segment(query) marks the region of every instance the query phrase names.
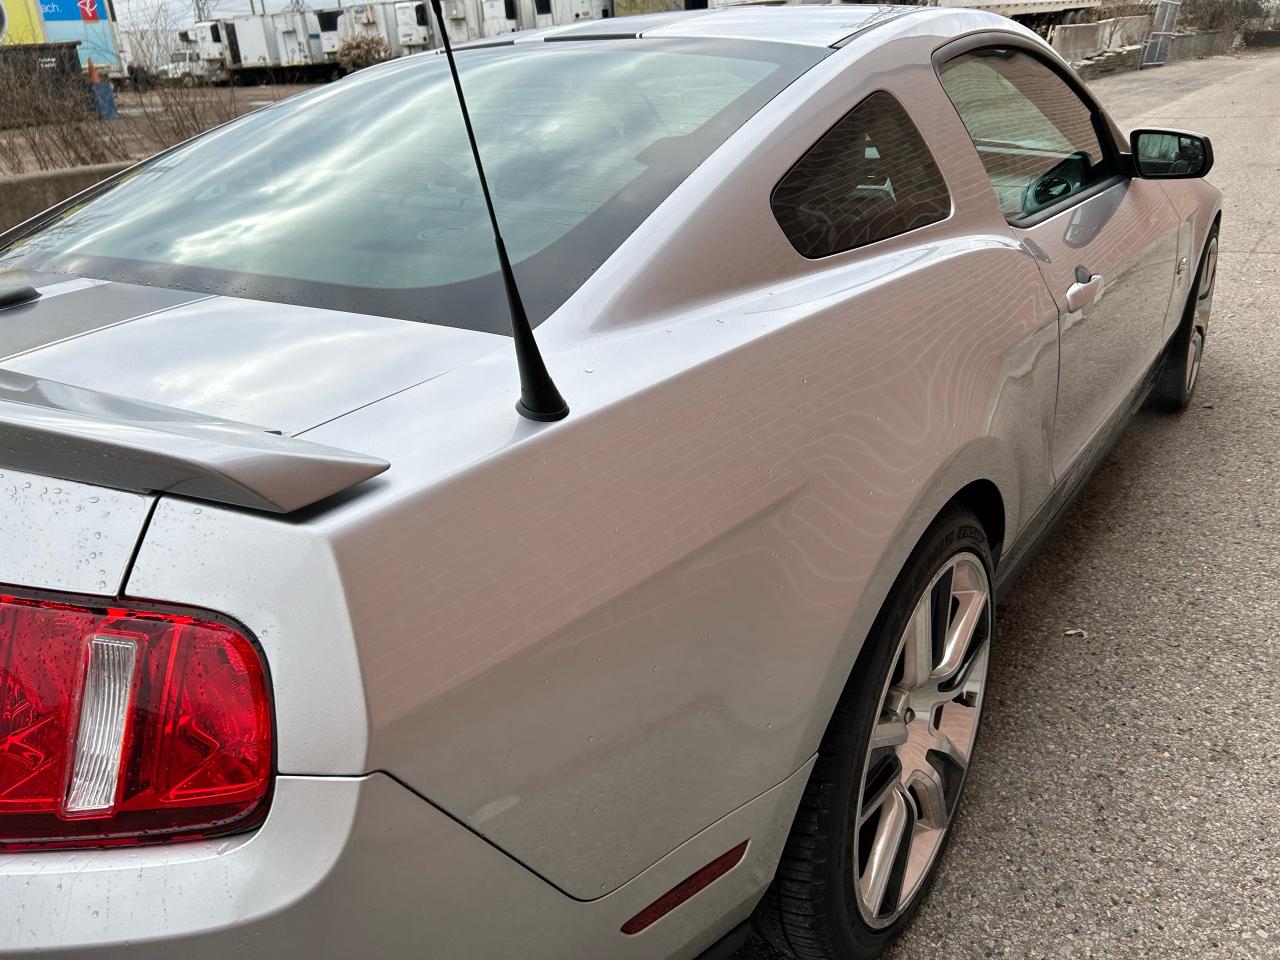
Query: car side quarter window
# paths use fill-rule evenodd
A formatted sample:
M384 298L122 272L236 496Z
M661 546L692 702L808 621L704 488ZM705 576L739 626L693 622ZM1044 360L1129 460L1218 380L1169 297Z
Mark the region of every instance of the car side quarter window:
M1046 64L1025 52L1008 48L986 48L959 55L941 66L941 83L956 108L977 149L1004 215L1013 222L1071 198L1117 173L1113 155L1104 150L1091 107Z
M943 220L950 214L951 200L945 182L926 144L901 104L887 92L879 91L865 98L820 138L775 186L770 201L775 218L795 249L806 258L814 259L839 253Z

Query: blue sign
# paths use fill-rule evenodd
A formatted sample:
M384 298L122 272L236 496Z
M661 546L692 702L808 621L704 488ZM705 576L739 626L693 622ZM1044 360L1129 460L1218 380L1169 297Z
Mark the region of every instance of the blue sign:
M82 20L95 21L100 19L99 10L96 0L41 0L40 5L42 15L45 21L77 21Z
M86 65L90 58L99 66L112 67L119 67L119 58L111 31L110 24L104 21L98 22L70 21L46 21L45 30L47 38L50 42L74 41L78 44L76 50L82 65Z
M45 21L58 20L80 20L80 12L75 0L42 0L40 6L42 15Z

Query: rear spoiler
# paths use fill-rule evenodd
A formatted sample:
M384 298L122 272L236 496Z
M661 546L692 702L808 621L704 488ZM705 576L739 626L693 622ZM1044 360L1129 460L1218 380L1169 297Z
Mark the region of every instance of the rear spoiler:
M104 393L0 369L0 467L136 492L171 494L285 514L328 497L385 471L390 464L379 459L281 435L266 429Z

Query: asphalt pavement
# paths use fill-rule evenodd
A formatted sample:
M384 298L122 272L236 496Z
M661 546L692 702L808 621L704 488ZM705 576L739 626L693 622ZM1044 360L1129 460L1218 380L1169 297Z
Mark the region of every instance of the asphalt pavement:
M1090 85L1123 129L1146 125L1196 130L1211 135L1217 160L1209 179L1225 193L1215 305L1202 371L1191 409L1176 417L1143 410L1135 419L1001 608L985 717L959 818L930 896L890 956L891 960L967 960L971 958L1280 958L1280 468L1280 53L1244 53L1103 78ZM773 960L771 949L752 939L733 960Z

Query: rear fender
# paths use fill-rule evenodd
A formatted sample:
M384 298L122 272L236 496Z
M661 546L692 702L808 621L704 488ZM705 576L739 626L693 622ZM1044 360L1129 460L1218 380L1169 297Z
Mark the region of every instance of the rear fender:
M964 488L977 481L994 482L1003 502L1007 545L1023 522L1023 471L1019 468L1017 456L1009 445L990 436L977 438L957 451L923 488L889 540L889 546L866 587L849 620L838 657L812 711L807 740L814 743L820 741L877 617L911 554L931 524Z
M7 469L0 470L0 539L0 582L47 590L109 596L119 592L150 513L154 497Z

